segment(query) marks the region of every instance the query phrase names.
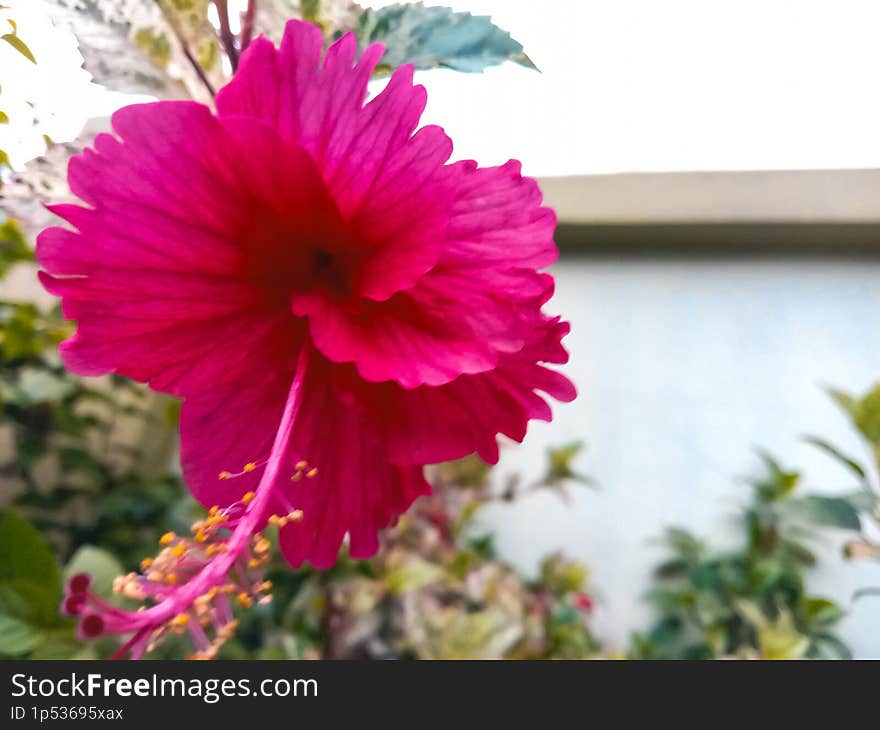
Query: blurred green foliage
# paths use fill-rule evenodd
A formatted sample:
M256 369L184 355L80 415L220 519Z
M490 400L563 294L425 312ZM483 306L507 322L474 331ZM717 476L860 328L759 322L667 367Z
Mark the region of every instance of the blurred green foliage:
M810 435L805 440L838 461L855 480L852 490L833 495L800 495L801 473L785 470L770 455L762 454L765 474L751 482L752 498L740 517L744 544L734 551L715 551L684 529L668 529L664 541L672 556L655 570L655 585L648 597L658 616L649 631L634 637L633 655L638 658L697 659L723 657L784 659L799 658L849 658L850 651L834 631L844 612L834 601L809 594L806 585L806 573L817 563L814 544L821 528L860 532L863 517L877 519L879 499L868 477L868 469L823 439ZM860 399L834 390L831 396L844 408L876 458L880 451L880 386ZM863 537L849 542L845 551L852 556L880 558L880 547Z
M477 516L484 505L506 497L492 484L490 471L475 456L440 466L433 475L434 496L418 500L394 528L384 531L380 553L369 561L353 561L344 556L331 571L289 570L280 559L269 573L275 597L271 605L257 607L242 616L238 637L225 646L221 656L240 658L402 658L425 659L452 658L587 658L599 655L600 646L588 627L593 602L588 593L586 567L555 554L545 559L536 580L525 579L495 554L491 536L479 533Z

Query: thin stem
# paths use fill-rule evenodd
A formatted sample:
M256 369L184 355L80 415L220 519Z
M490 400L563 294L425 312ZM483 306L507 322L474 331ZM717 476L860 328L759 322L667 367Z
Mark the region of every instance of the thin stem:
M228 5L228 0L213 0L218 13L219 23L219 37L230 62L233 72L237 70L239 56L235 41L235 37L230 28Z
M187 41L174 18L163 10L161 4L159 4L160 10L174 33L176 38L180 45L185 57L194 70L200 81L212 98L216 95L216 91L207 76L204 70L190 51Z
M195 71L200 81L206 89L212 98L216 95L216 91L210 81L207 77L204 70L192 54L185 40L178 33L178 38L185 56Z
M257 0L248 0L248 4L246 10L242 16L242 27L240 39L240 48L242 53L248 47L252 39L254 27Z

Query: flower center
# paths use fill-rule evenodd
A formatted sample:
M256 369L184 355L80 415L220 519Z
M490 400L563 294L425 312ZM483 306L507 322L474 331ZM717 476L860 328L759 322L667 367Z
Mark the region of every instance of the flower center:
M294 220L264 210L257 213L239 235L243 252L243 274L254 284L255 290L278 306L288 307L292 296L322 290L335 297L347 298L355 292L357 279L362 266L370 252L370 247L359 241L357 235L335 210L323 209L320 216L300 213Z

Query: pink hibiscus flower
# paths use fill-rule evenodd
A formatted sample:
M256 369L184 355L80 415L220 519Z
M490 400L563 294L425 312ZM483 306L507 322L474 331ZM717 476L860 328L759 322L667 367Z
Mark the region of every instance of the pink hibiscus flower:
M377 533L428 491L422 466L476 453L489 463L498 460L497 435L523 440L529 419L551 420L551 409L539 392L567 402L576 396L570 381L542 363L564 363L568 357L560 342L569 325L540 311L553 291L553 278L540 270L556 260L554 211L543 206L536 181L522 176L518 162L482 169L473 160L447 164L453 144L439 126L416 127L427 100L424 88L413 84L413 67L398 68L383 91L365 105L367 83L384 50L378 43L357 56L357 40L349 33L322 54L322 33L313 25L291 20L278 50L267 39L256 39L243 55L236 77L216 96L217 113L194 102L157 102L126 107L112 116L114 135L103 134L68 166L71 190L86 204L53 207L74 229L50 227L37 240L43 286L63 298L64 314L78 321L77 333L60 347L67 368L84 376L117 372L184 399L181 417L182 464L187 485L204 506L225 506L243 547L272 514L281 520L280 545L290 565L332 566L346 534L352 558L369 558L378 548ZM80 583L70 607L82 608L86 589Z

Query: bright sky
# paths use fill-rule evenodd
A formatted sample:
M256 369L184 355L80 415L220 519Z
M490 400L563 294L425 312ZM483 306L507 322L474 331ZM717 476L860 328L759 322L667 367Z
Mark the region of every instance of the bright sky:
M454 8L489 15L521 41L543 74L506 64L476 76L436 70L420 74L430 99L425 121L444 125L456 142L456 157L474 157L486 165L520 157L531 175L553 175L632 171L880 167L880 97L878 93L880 4L873 0L550 0L448 0ZM11 131L0 128L0 144L12 149L18 162L40 151L40 137L27 127L25 97L37 103L47 133L59 142L73 136L88 116L105 114L123 102L88 83L86 73L77 70L73 40L53 29L41 13L41 0L6 0L40 63L35 68L0 43L0 68L6 83L0 94L0 107L18 122ZM391 3L381 0L365 4L378 6Z

